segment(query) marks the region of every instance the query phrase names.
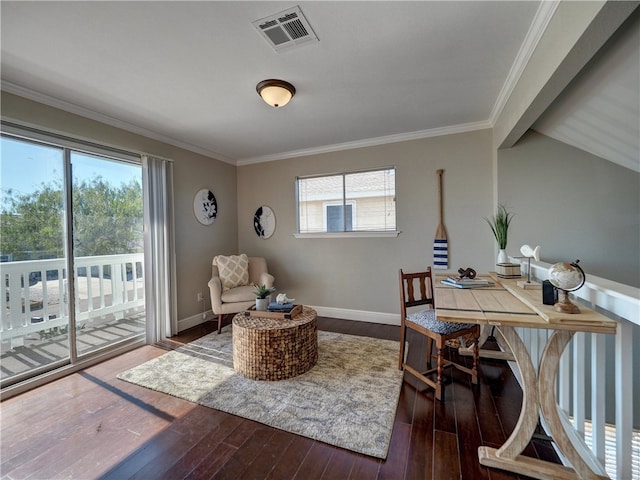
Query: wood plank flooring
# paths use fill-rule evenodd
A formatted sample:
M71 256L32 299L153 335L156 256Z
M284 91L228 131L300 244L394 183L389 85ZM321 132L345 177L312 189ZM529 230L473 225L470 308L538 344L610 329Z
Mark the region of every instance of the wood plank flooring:
M499 447L513 429L519 414L522 395L516 380L503 361L481 360L481 385L473 387L465 375L451 370L456 380L445 387L445 403L435 402L433 392L408 377L401 391L388 458L384 461L354 453L117 380L117 374L212 331L216 325L211 322L184 332L159 346L146 346L0 403L0 479L166 479L287 479L420 480L475 479L500 480L526 478L478 465L477 449L481 445ZM331 319L319 318L319 329L398 340L399 327ZM534 440L525 453L529 456L558 462L548 442ZM425 357L426 343L410 331L409 360L418 363Z

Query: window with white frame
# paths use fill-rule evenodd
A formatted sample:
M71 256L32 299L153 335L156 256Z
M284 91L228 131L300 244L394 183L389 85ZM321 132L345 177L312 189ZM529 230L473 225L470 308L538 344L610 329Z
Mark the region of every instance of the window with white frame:
M296 179L298 221L298 233L303 234L349 232L396 232L395 167L388 167L383 169L308 177L300 177Z

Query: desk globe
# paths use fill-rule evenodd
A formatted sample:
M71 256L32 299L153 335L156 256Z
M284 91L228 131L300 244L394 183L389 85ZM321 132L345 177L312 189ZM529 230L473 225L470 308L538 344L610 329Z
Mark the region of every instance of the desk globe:
M572 263L562 262L557 263L551 266L549 270L549 281L557 288L563 292L563 297L561 301L557 302L554 306L554 310L562 313L575 314L580 313L579 307L570 301L568 294L569 292L577 290L583 286L585 282L585 273L578 264L579 259Z

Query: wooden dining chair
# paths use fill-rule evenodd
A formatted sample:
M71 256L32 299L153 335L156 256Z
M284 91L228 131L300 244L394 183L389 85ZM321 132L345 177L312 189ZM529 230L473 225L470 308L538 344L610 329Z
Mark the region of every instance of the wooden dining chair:
M436 399L443 401L444 392L443 377L444 368L454 367L470 375L473 384L478 384L477 366L478 362L478 340L480 333L480 325L440 321L436 319L433 295L433 285L431 268L429 266L425 272L405 273L400 268L399 273L401 308L401 327L399 361L399 368L411 374L434 389ZM427 337L427 371L421 372L407 364L405 360L406 328L411 329ZM464 365L444 359L446 341L469 335L473 337L473 365L470 369ZM437 366L432 369L432 347L434 343L437 350ZM410 307L426 306L428 308L407 314Z

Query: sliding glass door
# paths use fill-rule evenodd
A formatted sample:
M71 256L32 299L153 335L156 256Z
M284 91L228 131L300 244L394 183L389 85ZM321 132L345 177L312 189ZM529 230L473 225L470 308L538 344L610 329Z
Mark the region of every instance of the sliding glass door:
M67 335L69 325L66 264L66 215L67 207L64 193L65 177L65 158L64 148L6 137L2 137L0 178L2 200L0 242L0 275L4 292L0 299L2 320L0 325L2 376L2 383L14 377L20 379L27 375L39 373L56 365L69 363L69 339Z
M0 253L0 275L5 291L0 301L2 319L0 325L2 387L115 347L132 339L143 337L145 332L143 245L142 169L139 163L71 148L3 135L1 169L2 215Z
M142 173L140 165L125 163L105 157L70 151L71 168L74 272L75 282L75 318L76 328L75 348L78 356L103 348L145 332L143 264L143 230Z

